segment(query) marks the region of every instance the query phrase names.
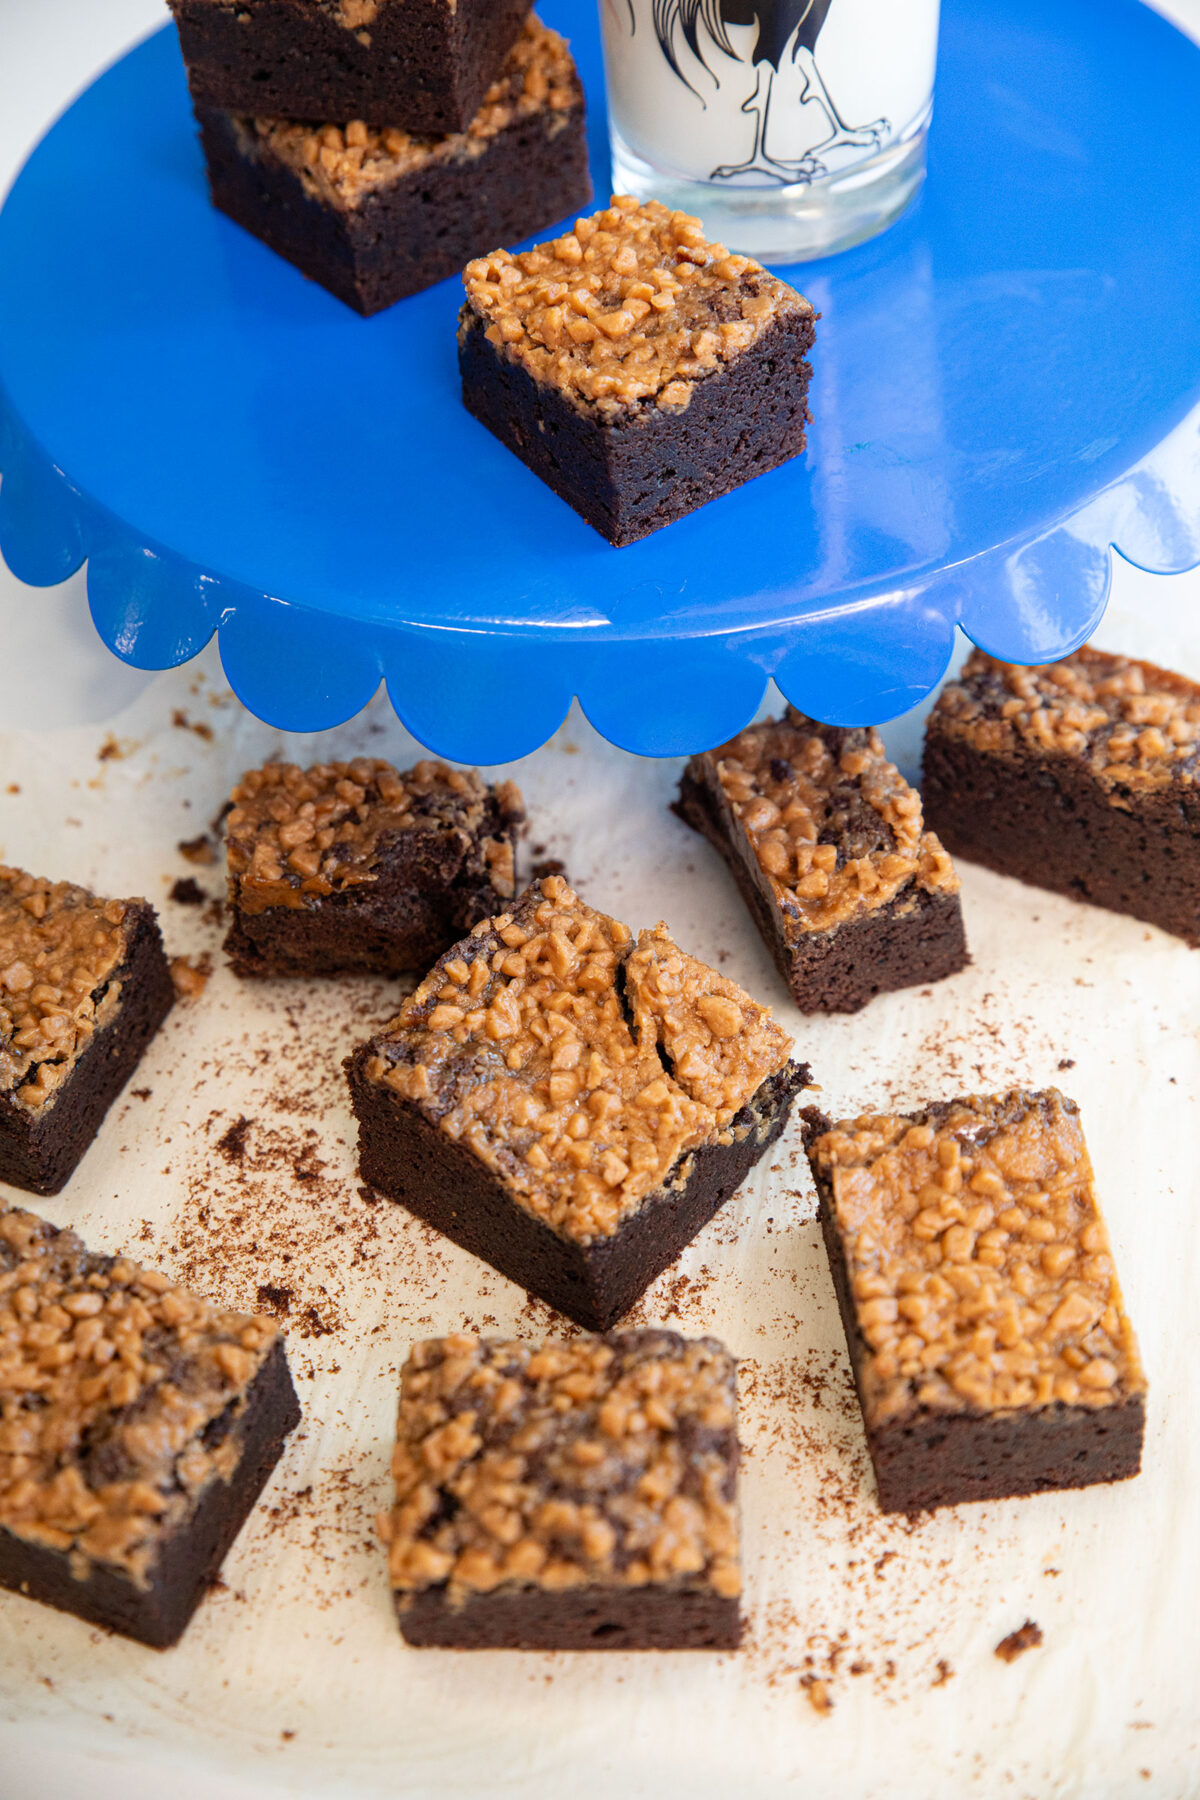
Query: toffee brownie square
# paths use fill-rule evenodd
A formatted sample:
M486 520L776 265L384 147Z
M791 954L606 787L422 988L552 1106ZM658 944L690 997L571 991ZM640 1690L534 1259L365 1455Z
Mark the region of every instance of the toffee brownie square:
M19 1209L0 1211L0 1585L160 1649L179 1639L265 1483L300 1415L279 1332L272 1320L221 1308L124 1257L89 1253L77 1237Z
M531 16L476 115L462 132L436 138L416 136L398 126L370 127L359 118L347 124L308 125L285 117L235 114L198 104L197 113L213 201L218 208L359 313L367 316L462 270L463 264L497 241L517 241L563 218L590 200L583 94L566 42Z
M734 984L678 949L662 925L633 939L627 927L583 904L560 877L548 877L529 889L512 911L482 922L438 962L390 1025L347 1060L364 1180L587 1329L607 1330L696 1235L783 1130L795 1094L810 1081L808 1067L789 1061L791 1042L761 1006Z
M176 22L194 101L201 106L254 114L275 113L317 122L359 119L378 126L399 125L415 133L442 135L467 129L517 37L529 8L529 0L169 0Z
M1200 947L1200 685L1150 664L1084 647L1061 663L1021 668L973 651L958 680L946 684L926 725L923 788L929 818L953 853L1016 879L1142 919Z
M834 1124L813 1109L806 1113L806 1144L882 1508L910 1513L970 1501L1020 1496L1130 1478L1141 1468L1146 1385L1132 1328L1125 1313L1076 1103L1052 1089L956 1099L911 1116L868 1115Z
M967 952L957 874L936 835L924 828L921 798L887 758L875 731L822 725L789 708L784 718L753 725L722 747L689 760L675 811L710 840L724 858L798 1007L807 1012L855 1012L880 993L944 979L967 966Z
M577 221L573 231L514 256L501 249L468 265L458 336L463 399L467 409L613 545L625 546L804 451L815 313L808 301L752 260L706 240L698 220L660 205L617 195L608 209Z
M107 1110L131 1076L174 1001L174 990L154 909L145 900L105 900L72 883L47 881L13 868L0 866L0 1180L44 1196L61 1191L98 1132Z
M394 1460L396 1505L380 1519L401 1632L413 1646L555 1650L734 1649L741 1639L736 1368L728 1350L711 1338L689 1340L669 1331L648 1330L539 1345L464 1335L417 1343L403 1370Z
M525 815L520 792L510 781L491 788L476 773L425 760L403 774L382 760L359 759L310 767L273 763L246 773L234 790L227 824L228 896L233 922L224 944L234 971L243 976L310 976L349 973L397 974L422 969L480 917L496 912L514 894L514 840Z

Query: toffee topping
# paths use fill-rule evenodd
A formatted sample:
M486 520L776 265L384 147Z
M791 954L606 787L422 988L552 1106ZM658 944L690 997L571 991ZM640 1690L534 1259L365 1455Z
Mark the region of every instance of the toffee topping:
M19 1104L36 1113L51 1103L96 1031L111 1019L119 1003L121 984L111 978L127 953L131 902L99 899L82 887L65 882L51 883L14 868L0 866L0 1093L10 1093Z
M633 941L627 927L583 904L559 876L533 885L514 912L482 922L435 967L376 1041L365 1073L416 1105L506 1182L516 1202L564 1235L583 1242L608 1236L702 1144L716 1142L766 1079L785 1065L792 1043L761 1006L730 981L678 949L662 925Z
M162 1537L187 1516L199 1492L215 1479L230 1479L236 1465L236 1439L209 1428L241 1402L279 1335L271 1319L222 1309L125 1258L88 1253L78 1238L19 1208L0 1212L0 1526L22 1538L71 1555L74 1574L84 1580L93 1561L116 1565L144 1585Z
M814 1162L830 1185L859 1328L868 1349L862 1372L864 1404L879 1422L919 1407L950 1412L1042 1407L1056 1402L1099 1409L1145 1389L1135 1336L1125 1313L1076 1105L1054 1089L958 1099L916 1117L869 1115L834 1125L812 1146Z
M924 829L921 798L887 759L881 739L874 730L824 726L789 707L785 719L750 726L729 743L695 760L712 785L718 788L738 833L743 835L793 933L826 932L858 914L886 905L909 884L928 891L956 892L961 885L950 858L933 832Z
M656 1583L703 1585L728 1598L741 1591L735 1482L737 1448L735 1363L714 1339L688 1340L661 1330L533 1344L463 1335L416 1343L403 1372L394 1460L396 1506L378 1522L388 1549L392 1586L402 1594L445 1583L452 1601L509 1584L555 1592L587 1584L638 1586Z
M629 196L614 196L609 208L577 221L572 231L514 256L503 249L469 263L465 272L466 312L486 321L486 338L538 380L611 413L646 398L665 410L683 410L690 401L694 383L744 352L778 319L792 314L813 315L810 303L755 262L705 239L699 220L651 201L641 205Z
M491 791L476 774L425 759L403 775L385 761L360 758L348 763L318 764L305 771L292 764L272 763L246 773L234 789L227 823L230 900L248 915L276 906L301 907L313 899L375 880L386 840L408 831L458 832L466 851L483 831L493 805L501 827L512 827L525 816L520 791L509 781ZM507 837L483 836L479 847L494 889L505 898L515 887L512 846Z
M1019 750L1042 756L1071 756L1083 762L1096 779L1108 787L1157 787L1176 779L1193 783L1200 777L1200 686L1151 664L1085 647L1060 663L1027 667L1005 664L975 649L957 681L946 684L933 715L938 731L962 739L984 754L1009 755Z

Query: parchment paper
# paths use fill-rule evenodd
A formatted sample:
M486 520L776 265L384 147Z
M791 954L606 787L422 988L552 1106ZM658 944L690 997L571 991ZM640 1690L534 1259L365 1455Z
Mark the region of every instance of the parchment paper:
M201 999L176 1009L64 1196L32 1205L101 1248L124 1249L238 1305L285 1308L305 1421L180 1648L158 1655L8 1594L0 1595L0 1796L21 1800L64 1794L429 1796L632 1800L636 1796L1100 1796L1200 1793L1200 1352L1197 1345L1200 956L1151 928L963 869L972 968L949 982L884 998L853 1019L805 1020L793 1011L719 859L667 811L680 765L640 761L606 746L576 714L547 748L511 769L526 793L538 856L561 858L585 897L637 926L665 917L682 943L773 1003L836 1114L1018 1083L1058 1084L1080 1101L1122 1279L1152 1383L1144 1474L1117 1487L951 1510L910 1524L878 1513L808 1174L794 1132L646 1296L632 1319L721 1335L742 1358L747 1645L739 1655L543 1655L412 1652L399 1639L371 1520L384 1504L398 1368L413 1337L466 1326L535 1336L556 1327L548 1309L390 1204L360 1192L341 1058L394 1008L397 983L238 984L222 965L213 911L169 900L171 883L189 875L218 897L222 870L191 867L174 846L206 829L240 769L276 751L301 761L364 750L406 762L418 753L381 701L354 724L318 738L284 738L243 713L211 660L156 680L111 725L0 735L0 854L8 861L158 902L172 951L212 952L216 969ZM1182 605L1157 622L1111 616L1101 640L1200 672L1200 637L1170 626ZM1028 1618L1042 1626L1044 1645L1006 1666L993 1647ZM834 1709L818 1714L803 1677L825 1680ZM918 730L907 720L891 737L910 766Z

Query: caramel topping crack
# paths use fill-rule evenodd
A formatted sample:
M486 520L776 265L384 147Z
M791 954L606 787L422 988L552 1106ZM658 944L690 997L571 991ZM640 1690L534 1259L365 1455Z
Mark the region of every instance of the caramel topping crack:
M740 1592L738 1524L734 1486L737 1450L735 1364L726 1349L713 1339L686 1340L670 1332L651 1331L534 1344L463 1335L417 1343L403 1371L394 1460L395 1507L378 1522L388 1548L392 1586L403 1595L445 1582L452 1600L510 1585L558 1591L587 1584L636 1587L652 1582L704 1586L727 1598Z
M733 983L678 949L662 924L633 941L627 927L583 904L558 876L531 887L514 912L482 923L438 964L376 1041L365 1073L423 1109L427 1116L505 1182L517 1203L564 1235L583 1242L610 1236L651 1192L687 1174L676 1165L728 1128L766 1079L786 1064L792 1042L758 1004Z
M502 834L525 817L520 791L509 781L490 791L475 772L455 770L440 762L424 761L402 774L385 761L362 758L301 769L296 765L272 763L246 773L234 791L226 829L230 900L248 915L276 906L301 907L313 899L374 880L388 840L409 831L438 831L458 834L465 859L489 821ZM506 837L485 835L478 846L494 889L505 898L515 891L512 849Z
M1200 776L1200 685L1141 661L1084 648L1060 663L1027 667L1005 664L975 649L957 681L946 684L935 709L936 728L948 736L962 738L981 752L1005 756L1022 749L1043 756L1066 755L1080 759L1100 783L1111 788L1153 788L1174 780L1195 783Z
M866 1356L861 1374L864 1403L879 1422L919 1407L943 1411L988 1411L1062 1404L1100 1408L1145 1390L1136 1340L1123 1306L1076 1104L1052 1089L959 1099L915 1117L868 1115L832 1126L813 1145L814 1164L829 1184Z
M483 154L496 136L510 126L542 112L565 116L583 101L578 79L566 41L531 15L467 130L440 137L415 136L398 127L374 128L360 120L319 126L275 118L239 118L236 122L245 151L252 154L265 150L293 169L310 196L338 206L354 208L380 189L431 163L473 161Z
M950 858L935 834L924 829L921 798L887 759L881 739L874 730L823 726L789 707L785 719L752 725L724 746L695 760L724 799L735 839L744 838L792 934L827 931L854 916L888 904L910 883L925 891L955 893L961 885Z
M0 1092L11 1094L19 1104L36 1113L51 1104L96 1031L109 1021L119 1006L121 983L112 979L127 952L131 902L99 899L82 887L65 882L51 883L14 868L0 866Z
M272 1320L227 1310L176 1287L168 1278L121 1258L89 1253L77 1238L18 1208L0 1212L0 1525L29 1541L72 1554L75 1574L84 1579L93 1562L116 1565L144 1584L163 1535L186 1518L198 1493L214 1479L231 1477L238 1453L232 1432L206 1448L204 1431L231 1408L237 1409L279 1335Z
M608 413L650 398L665 411L687 407L695 383L750 348L777 319L794 313L813 314L809 302L752 260L705 239L699 220L652 201L642 205L628 196L615 196L609 208L577 221L572 232L514 256L503 249L469 263L463 277L468 299L463 318L486 321L486 338L534 377Z

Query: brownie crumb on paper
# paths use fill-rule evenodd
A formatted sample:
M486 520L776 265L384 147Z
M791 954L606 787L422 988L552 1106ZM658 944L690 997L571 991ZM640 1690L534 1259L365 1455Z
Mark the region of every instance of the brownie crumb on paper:
M1039 1625L1031 1620L1027 1620L1021 1627L1009 1634L996 1645L994 1654L1005 1663L1010 1663L1029 1650L1043 1644L1043 1632Z

